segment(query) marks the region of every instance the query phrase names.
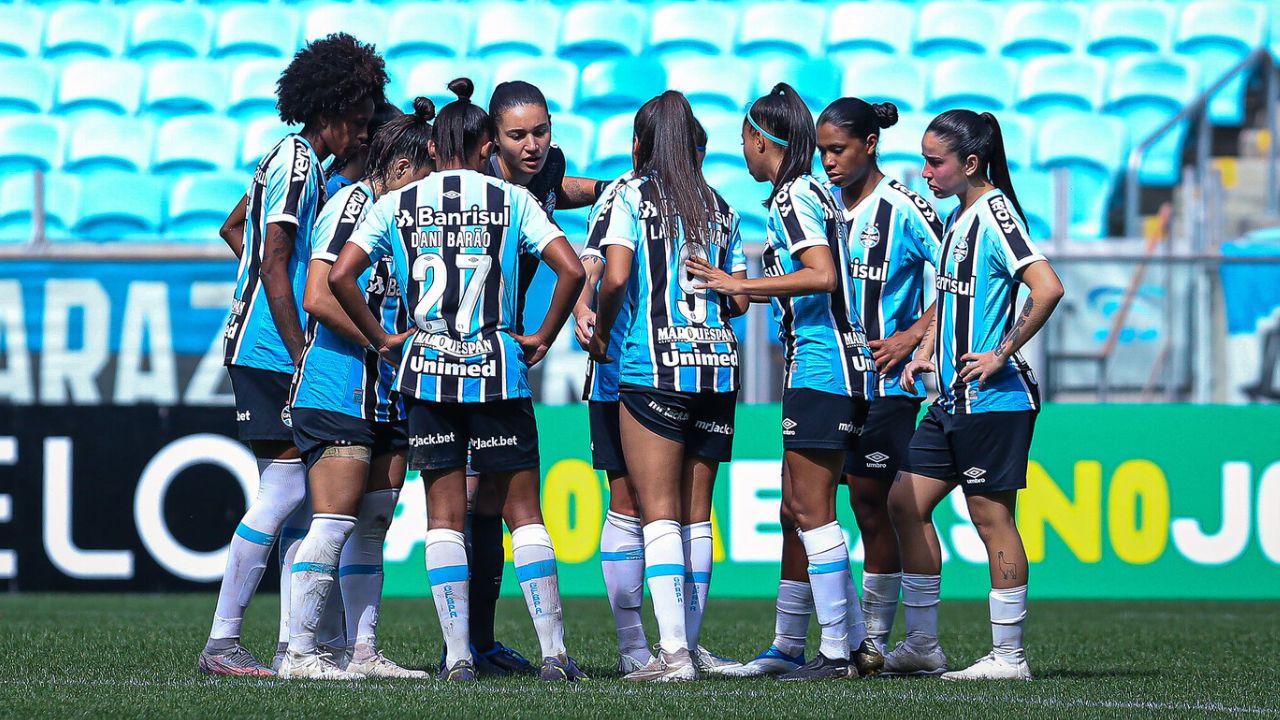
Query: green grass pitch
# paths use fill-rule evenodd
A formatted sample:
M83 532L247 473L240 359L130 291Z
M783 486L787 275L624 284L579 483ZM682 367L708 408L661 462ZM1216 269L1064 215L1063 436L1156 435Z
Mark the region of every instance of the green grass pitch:
M1280 605L1263 603L1188 603L1032 602L1027 629L1030 661L1038 679L1029 683L950 684L939 680L870 680L784 686L770 680L709 680L674 686L636 686L613 678L614 636L611 616L605 600L568 600L566 608L568 647L594 679L578 686L548 685L532 679L486 679L465 688L436 681L376 681L348 684L205 678L195 671L195 657L203 643L215 597L211 595L0 595L0 717L17 717L296 718L544 718L577 717L631 719L739 717L768 718L914 718L1280 717L1280 672L1275 668L1280 639ZM379 633L388 656L409 666L431 668L437 661L441 637L429 600L388 600L383 609ZM746 659L762 649L772 636L772 603L713 599L704 630L704 643L719 654ZM941 613L942 644L955 663L968 663L990 648L985 603L944 603ZM275 645L275 598L263 593L251 609L246 625L246 643L262 659L268 659ZM522 602L504 599L499 609L499 638L532 656L538 645Z

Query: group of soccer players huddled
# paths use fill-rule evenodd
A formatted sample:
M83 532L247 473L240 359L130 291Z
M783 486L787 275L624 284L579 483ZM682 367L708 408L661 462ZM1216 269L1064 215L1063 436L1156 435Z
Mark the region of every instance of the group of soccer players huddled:
M428 678L385 657L377 646L383 543L408 468L420 472L427 496L426 572L445 641L438 677L456 682L519 672L574 682L586 677L567 651L554 548L541 516L538 433L527 375L572 318L574 338L591 356L586 383L594 467L607 473L611 496L600 547L605 585L616 623L619 673L631 681L681 681L705 675L811 680L891 675L940 675L946 679L1030 679L1021 630L1026 613L1027 560L1013 517L1039 404L1036 380L1017 351L1044 325L1064 290L1029 236L1009 175L997 118L961 109L939 114L922 139L923 176L933 194L961 201L948 219L876 165L877 139L898 120L894 105L840 97L814 118L793 87L780 83L745 111L742 148L751 177L769 186L762 277L748 278L738 215L701 174L707 136L683 94L668 90L635 113L632 171L604 180L568 177L543 94L526 81L501 82L483 109L465 77L448 84L457 99L440 109L420 96L407 115L385 100L387 73L374 47L335 33L300 50L278 81L279 116L300 128L269 151L221 232L240 260L225 342L240 435L258 458L261 486L234 535L200 671L212 674L343 680L367 677ZM740 359L731 321L754 302L771 303L783 348L782 562L774 641L753 661L735 662L707 650L701 633L712 572L711 498L718 465L731 459ZM965 669L951 670L936 635L941 559L931 512L958 484L990 559L992 652ZM277 541L281 565L280 633L274 663L262 664L240 643L242 618ZM541 646L534 663L494 637L494 612L504 567L503 522L510 531L514 568ZM866 551L859 593L834 499L846 482ZM536 329L522 323L524 295L540 262L556 276L548 310ZM553 220L555 209L592 206L580 253ZM660 635L651 647L640 614L647 585ZM905 611L906 638L891 649L887 644L900 599ZM929 373L937 376L938 396L917 423ZM805 661L810 615L820 624L821 642ZM926 267L934 268L936 299L926 308ZM828 182L810 174L818 151ZM1030 289L1022 308L1015 307L1020 282Z

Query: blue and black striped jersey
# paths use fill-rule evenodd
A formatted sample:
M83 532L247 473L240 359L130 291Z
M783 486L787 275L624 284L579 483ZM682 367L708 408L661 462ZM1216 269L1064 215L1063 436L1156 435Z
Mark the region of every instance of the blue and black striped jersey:
M937 263L937 324L935 338L935 361L938 369L940 394L936 404L951 413L975 413L999 411L1038 410L1040 401L1036 381L1029 365L1017 353L980 389L977 381L966 383L960 377L962 355L993 351L1015 322L1019 271L1044 257L1029 237L1025 226L1003 192L993 188L962 213L958 207L948 219Z
M632 177L632 172L628 171L608 185L590 211L587 240L580 257L584 259L594 257L603 261L603 251L601 243L613 222L628 222L629 218L625 216L614 201L619 191ZM603 364L588 359L586 382L582 400L608 402L617 401L620 366L619 362ZM611 330L608 356L617 359L621 357L623 342L630 328L631 307L624 302Z
M258 274L264 258L266 227L274 222L296 226L293 251L288 267L300 318L305 322L302 300L314 221L325 199L324 181L319 159L308 142L299 135L291 134L275 146L258 165L249 190L243 249L239 264L231 309L224 332L224 364L292 374L295 368L273 320Z
M449 402L484 402L531 396L522 350L509 334L515 319L520 251L539 257L545 246L564 234L551 222L527 190L471 170L440 171L380 199L350 240L374 258L378 253L392 256L394 274L416 332L405 346L394 387L400 393L428 401Z

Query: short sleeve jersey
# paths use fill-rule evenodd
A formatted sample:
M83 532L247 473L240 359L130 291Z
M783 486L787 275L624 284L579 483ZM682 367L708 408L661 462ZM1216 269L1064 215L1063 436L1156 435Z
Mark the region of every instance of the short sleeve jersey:
M615 202L618 192L632 177L632 173L628 171L608 185L590 211L587 241L579 257L604 259L601 243L614 222L629 222L625 208ZM587 401L609 402L618 401L619 362L601 364L589 359L583 398ZM616 360L621 357L623 343L630 328L630 305L624 302L611 330L608 355Z
M1015 306L1020 270L1044 257L1029 238L1026 228L1004 193L993 188L962 213L958 207L948 219L944 238L936 261L937 325L935 336L935 354L940 390L937 404L949 413L1038 410L1040 401L1036 381L1029 365L1016 352L1001 370L980 388L977 381L967 383L960 378L963 355L993 351L1012 327L1017 313Z
M224 332L224 364L292 374L294 365L274 322L259 275L265 255L265 238L268 225L278 222L296 227L293 250L287 269L292 285L299 317L306 325L302 302L314 223L325 198L325 186L319 159L308 142L299 135L293 134L283 139L259 162L249 189L243 248L231 308Z

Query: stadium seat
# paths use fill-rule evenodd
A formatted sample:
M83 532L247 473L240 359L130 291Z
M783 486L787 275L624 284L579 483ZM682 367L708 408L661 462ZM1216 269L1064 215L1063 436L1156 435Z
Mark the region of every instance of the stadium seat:
M820 57L823 39L820 29L827 23L823 8L810 5L786 2L765 2L743 7L735 51L740 56L755 60L783 56L802 58Z
M745 243L758 243L764 241L767 218L767 211L763 204L770 194L770 186L766 183L756 182L743 168L740 172L730 174L726 173L723 179L712 185L740 216L740 232Z
M562 20L557 55L581 63L612 57L637 55L643 46L646 28L646 18L643 10L640 6L611 2L590 1L573 4L566 12Z
M47 172L61 166L66 138L66 131L62 122L55 118L36 115L23 114L0 117L0 176L37 171Z
M615 178L632 167L632 160L634 113L629 112L610 117L598 126L597 139L590 172L592 177L603 179Z
M1100 3L1093 8L1088 25L1086 48L1091 55L1106 58L1113 58L1134 53L1162 52L1169 48L1172 29L1171 5L1150 0L1112 0Z
M1181 54L1194 58L1200 67L1202 82L1206 87L1217 81L1252 50L1263 45L1268 30L1266 8L1259 3L1245 0L1200 0L1186 4L1182 11L1175 39L1175 49ZM1249 72L1239 74L1212 97L1209 106L1209 117L1214 124L1239 126L1244 123L1244 105L1245 83Z
M1124 124L1116 118L1085 113L1063 112L1046 119L1040 124L1036 146L1036 163L1045 170L1064 168L1069 175L1069 236L1078 239L1102 238L1107 234L1107 217L1109 205L1128 145L1128 134Z
M495 71L493 82L494 86L504 81L523 80L536 86L544 93L551 113L568 112L574 107L578 82L578 69L572 62L553 58L516 58L502 63Z
M885 131L879 142L879 156L881 164L901 163L915 168L915 175L919 176L923 161L921 142L926 129L935 115L928 113L916 113L904 112L899 114L899 123Z
M1004 142L1007 160L1011 168L1017 169L1030 167L1032 163L1035 122L1033 118L1010 112L1004 112L997 116Z
M141 67L134 62L122 60L84 59L71 62L63 67L57 90L54 110L60 113L85 112L105 112L123 115L133 115L139 108L143 80Z
M585 118L565 112L553 114L552 123L552 141L560 147L566 158L566 175L580 176L586 173L590 164L594 144L595 124Z
M966 0L936 0L922 7L918 16L914 52L917 57L935 60L959 54L983 54L988 52L988 46L997 44L997 36L1000 25L1000 7L989 3Z
M152 127L148 121L131 117L108 117L84 117L71 126L63 169L83 175L107 171L141 172L147 169L151 152Z
M244 128L244 134L239 157L239 169L248 172L253 172L266 154L282 139L296 129L281 122L277 117L262 117L248 123Z
M248 4L231 6L221 11L215 32L212 53L213 57L270 57L286 58L292 56L298 45L298 20L293 10L285 6Z
M363 3L358 4L339 2L314 6L307 12L303 29L303 38L304 42L322 38L337 32L345 32L366 43L372 44L381 49L386 46L386 38L389 31L388 15L380 8ZM440 32L441 28L434 28L436 32Z
M159 58L205 57L210 51L213 25L212 17L207 9L194 6L171 4L147 4L139 7L132 15L128 56L138 59L147 60Z
M558 38L560 16L556 9L548 5L499 2L478 5L471 56L485 58L503 58L515 55L549 55L553 53Z
M1011 61L991 56L969 56L963 55L941 60L935 65L930 80L927 107L930 112L939 112L956 108L965 108L980 112L999 112L1013 105L1015 82L1014 69Z
M1076 55L1049 55L1031 59L1024 64L1018 87L1016 108L1019 112L1041 117L1066 109L1093 111L1101 107L1108 66L1100 59Z
M471 79L475 87L473 100L486 108L492 89L492 63L474 59L456 60L438 58L424 60L395 62L388 70L391 80L387 97L407 112L411 110L414 97L423 96L430 98L436 105L437 111L457 98L448 89L448 83L455 78L464 77Z
M123 13L113 6L75 3L58 6L49 13L45 29L43 56L47 59L64 59L80 57L114 57L121 54L125 45L126 25Z
M0 77L6 78L0 85L0 113L7 114L16 112L31 113L43 113L52 105L55 87L55 79L54 70L47 64L39 60L0 58Z
M1191 60L1170 55L1138 54L1123 58L1114 65L1104 108L1106 113L1123 121L1134 146L1144 141L1157 129L1171 118L1198 93L1201 86L1197 68ZM1139 176L1143 183L1169 187L1176 184L1180 176L1182 148L1189 124L1184 121L1148 150L1141 166Z
M846 62L852 58L867 54L907 56L911 54L911 46L916 17L916 10L904 2L848 2L834 8L827 26L827 56L837 62Z
M436 57L465 57L468 39L471 35L470 14L467 10L468 6L460 4L424 3L402 5L393 12L387 33L386 58L390 60L421 59Z
M1080 7L1065 2L1020 2L1011 5L1004 19L1002 40L1000 51L1004 56L1023 61L1043 55L1073 53L1081 46L1085 31L1085 15Z
M234 170L241 145L239 123L219 116L206 115L173 118L160 125L156 131L152 161L152 171L156 173L171 174L220 170Z
M754 97L759 97L770 91L775 84L785 82L797 90L811 110L818 112L840 94L840 71L838 65L824 59L810 60L801 60L794 58L778 58L751 63L756 68ZM737 108L740 115L744 108Z
M1029 232L1033 241L1039 243L1044 243L1052 238L1052 229L1054 217L1054 193L1053 172L1037 168L1025 167L1011 171L1011 177L1017 198L1025 214Z
M595 117L620 112L634 112L644 103L667 88L666 71L655 60L634 58L599 60L586 66L581 76L577 111Z
M873 55L855 58L846 64L840 95L860 98L868 102L893 102L901 112L919 112L925 109L926 83L925 64L908 56Z
M729 112L741 112L753 98L753 64L741 58L700 56L668 58L664 62L669 88L684 93L697 115L712 110L721 110Z
M150 68L144 93L143 106L148 112L163 116L218 112L227 94L227 82L221 65L216 62L201 60L180 59L159 61Z
M164 228L165 240L187 243L221 242L218 232L230 209L246 194L247 180L243 175L232 173L201 173L180 177L169 191Z
M663 58L690 54L713 55L729 54L732 49L738 18L734 7L721 3L700 1L696 2L674 2L656 7L652 15L648 52Z
M32 238L35 209L35 175L31 173L0 174L0 239L10 242L21 242ZM49 239L64 239L70 236L70 229L75 221L80 201L80 183L77 178L57 172L43 175L45 235Z
M23 5L0 6L0 57L39 57L45 17L41 10Z
M745 172L742 147L742 132L745 113L716 111L698 114L698 118L709 138L704 162L707 166L728 165Z
M119 172L105 172L83 178L77 217L73 230L77 237L102 242L153 239L163 226L164 180L147 175Z
M288 61L277 59L253 59L245 61L230 60L224 63L224 68L230 68L229 92L227 98L227 115L243 120L276 114L276 83Z

